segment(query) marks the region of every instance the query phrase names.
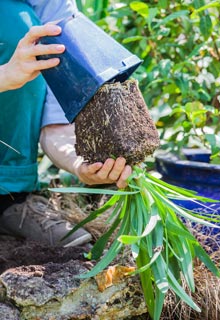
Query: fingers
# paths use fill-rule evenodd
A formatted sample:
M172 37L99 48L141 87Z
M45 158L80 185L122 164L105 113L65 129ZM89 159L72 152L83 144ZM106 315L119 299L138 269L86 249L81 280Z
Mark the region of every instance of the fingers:
M47 36L55 36L61 33L61 27L58 26L54 24L45 24L47 25L39 26L33 26L25 36L23 39L23 42L27 44L31 44L36 43L36 42L40 37Z
M47 69L57 66L59 64L60 60L59 58L52 58L45 60L41 60L37 61L37 60L33 62L30 62L30 71L35 70L33 71L38 71Z
M85 163L84 162L81 166L81 174L86 175L91 175L95 174L100 170L103 165L101 162L99 162L89 165Z
M108 159L104 162L104 163L102 167L98 172L97 175L99 179L104 181L104 180L108 179L112 180L111 179L109 176L110 173L114 166L115 162L115 160L110 158Z
M113 167L111 171L108 176L111 180L116 181L118 180L125 166L126 162L126 160L124 158L120 157L116 159Z
M58 25L51 24L40 26L33 26L29 31L19 42L12 56L9 61L6 65L7 72L7 88L11 90L15 89L20 88L25 84L30 81L36 78L41 70L48 69L57 66L60 62L59 58L56 57L45 60L37 60L36 57L41 55L54 54L59 54L65 52L65 46L60 44L43 45L37 42L40 37L47 36L55 36L61 33L61 29Z
M127 165L126 165L123 171L122 172L122 173L116 184L119 189L124 189L127 185L127 181L128 177L132 174L132 170L131 166Z
M32 46L29 50L29 55L33 56L37 56L51 54L56 54L63 53L65 50L65 46L61 44L56 44L46 45L39 44Z
M65 46L63 45L45 45L37 44L39 45L35 45L31 48L26 49L26 53L27 59L27 61L29 56L32 61L32 64L29 66L33 69L38 71L43 70L57 66L59 64L60 60L59 58L52 58L44 60L36 60L33 62L33 57L50 54L59 54L64 52L65 50ZM25 54L24 52L23 57Z
M117 187L121 189L125 188L127 185L126 181L132 172L131 166L126 165L126 159L120 157L115 160L110 158L105 161L104 164L100 162L89 165L84 163L80 166L79 171L79 177L81 181L85 183L90 185L95 184L107 184L116 183Z
M38 71L46 69L57 66L59 64L60 60L59 58L52 58L44 60L36 60L35 56L38 56L48 54L57 54L61 53L65 50L65 46L61 45L34 45L31 47L21 49L18 53L19 61L24 61L25 64L27 69L31 71L30 72L34 71Z
M61 28L58 26L54 25L50 24L52 25L36 26L32 27L29 31L25 36L24 38L19 41L18 48L20 51L23 57L34 57L42 55L63 53L65 50L65 46L62 44L52 44L48 45L36 44L36 42L41 36L55 35L59 34L61 32Z
M62 54L65 50L65 46L62 44L49 44L51 45L36 44L36 40L41 36L46 35L55 35L61 33L61 28L55 25L46 25L42 26L38 26L32 27L23 39L19 42L17 50L17 56L19 61L25 63L25 69L36 72L37 71L43 70L57 66L60 62L59 58L52 58L45 60L36 60L37 56L53 54Z

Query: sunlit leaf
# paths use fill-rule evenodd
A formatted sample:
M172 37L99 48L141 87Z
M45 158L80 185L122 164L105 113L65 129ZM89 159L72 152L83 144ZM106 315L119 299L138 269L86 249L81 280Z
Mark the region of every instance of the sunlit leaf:
M139 14L144 17L148 17L149 12L149 8L147 4L143 2L139 1L134 1L130 3L130 5L131 9L135 11Z

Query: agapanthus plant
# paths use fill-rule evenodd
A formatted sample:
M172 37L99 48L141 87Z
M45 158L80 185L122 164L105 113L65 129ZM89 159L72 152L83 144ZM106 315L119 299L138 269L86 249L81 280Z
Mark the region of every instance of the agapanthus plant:
M111 224L107 231L96 242L87 257L99 261L92 270L85 274L81 278L93 277L107 267L116 257L126 245L131 247L131 251L137 267L135 273L139 274L144 295L149 314L155 320L160 319L165 297L169 288L193 309L200 311L199 307L184 290L181 285L183 276L191 292L195 291L193 271L193 261L197 256L214 275L219 276L219 271L201 245L186 227L183 221L190 220L211 227L217 227L216 223L220 223L220 217L208 214L200 215L175 204L172 199L197 201L206 202L212 199L196 196L194 192L168 184L154 177L142 168L135 166L132 175L129 180L129 185L124 191L90 188L65 188L51 189L55 192L93 193L112 194L111 198L100 208L94 211L90 215L71 230L67 236L87 223L93 221L111 207L113 211L107 222ZM104 257L103 252L112 236L117 231L115 238Z
M171 185L155 177L147 171L142 163L146 155L151 154L158 145L159 140L156 129L150 117L145 104L138 89L136 82L132 81L121 84L109 84L102 88L87 106L81 112L76 120L76 149L79 154L92 163L96 161L102 161L111 156L124 156L132 166L133 172L128 181L128 186L123 190L115 190L91 188L65 188L51 189L56 192L93 193L113 195L102 207L90 213L87 218L74 227L67 236L87 223L92 221L111 208L112 213L108 219L109 228L96 242L87 257L98 261L91 271L81 276L82 279L95 276L113 262L124 246L130 246L133 258L136 263L136 269L132 274L139 274L148 311L152 319L159 320L167 292L170 288L175 294L192 308L198 311L201 310L183 288L182 279L184 278L190 291L194 293L195 289L193 270L194 270L194 258L199 258L214 275L219 276L220 272L201 245L186 227L185 221L190 220L211 227L217 227L216 223L220 223L220 218L211 214L201 215L176 204L175 200L190 200L194 202L205 203L212 200L196 195L195 192ZM116 236L105 254L103 253L113 235Z

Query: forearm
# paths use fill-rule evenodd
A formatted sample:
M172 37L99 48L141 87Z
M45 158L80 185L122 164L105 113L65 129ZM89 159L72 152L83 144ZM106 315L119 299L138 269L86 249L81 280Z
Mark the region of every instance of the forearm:
M9 90L13 89L13 87L12 87L10 79L7 72L7 64L3 64L5 65L0 65L0 92L8 91Z
M127 178L131 175L132 171L131 167L126 164L126 160L120 157L115 160L110 158L103 163L101 162L97 162L93 164L83 163L83 159L81 157L77 157L75 151L75 132L74 125L65 124L62 125L49 125L44 127L41 132L40 142L43 150L56 166L76 175L79 179L82 182L89 185L104 184L110 184L115 183L120 188L125 188L127 184Z
M41 130L40 143L42 148L45 153L50 159L57 167L74 174L77 175L77 168L82 164L82 158L77 156L75 152L75 140L74 125L68 124L64 125L49 125L45 127Z

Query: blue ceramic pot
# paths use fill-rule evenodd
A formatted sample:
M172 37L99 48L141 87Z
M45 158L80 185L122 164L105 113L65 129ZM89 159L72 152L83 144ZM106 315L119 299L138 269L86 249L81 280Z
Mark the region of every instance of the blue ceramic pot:
M179 159L176 155L168 153L160 154L156 155L156 166L157 170L162 176L164 180L178 186L181 186L198 192L198 194L207 197L218 200L220 200L220 165L214 165L209 163L210 154L206 151L200 150L195 151L195 149L185 149L183 152L189 160L183 160Z
M123 82L131 75L142 62L139 58L131 53L80 12L71 17L63 20L57 24L62 28L62 34L54 37L44 37L39 41L44 44L64 44L66 49L63 54L57 55L60 59L60 64L56 67L42 71L42 73L64 111L69 122L73 122L75 118L82 109L89 101L103 84L107 82L119 81ZM47 59L55 55L39 56L39 59Z
M199 195L220 201L220 165L214 165L209 163L210 153L205 150L184 149L183 152L188 160L181 160L176 155L168 153L164 153L156 155L156 167L158 172L162 175L162 179L170 184L196 191ZM208 213L220 214L220 202L206 202L204 208L204 203L195 202L184 200L174 200L177 204L201 214ZM204 226L202 229L204 234L218 234L220 229L214 228L208 228ZM218 240L220 242L220 235Z

